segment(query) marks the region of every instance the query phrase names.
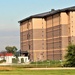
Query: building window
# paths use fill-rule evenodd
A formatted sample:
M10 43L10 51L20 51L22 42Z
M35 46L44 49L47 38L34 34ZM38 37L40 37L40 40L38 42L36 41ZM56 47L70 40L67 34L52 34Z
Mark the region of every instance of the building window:
M69 34L70 32L70 26L69 28Z
M30 40L30 33L28 36Z
M43 37L44 37L43 33L42 36Z
M29 22L27 25L27 29L29 29L29 24L30 26Z
M30 34L27 34L27 39L31 38L30 37Z
M29 48L30 50L30 46L29 44Z
M71 43L71 41L68 42Z

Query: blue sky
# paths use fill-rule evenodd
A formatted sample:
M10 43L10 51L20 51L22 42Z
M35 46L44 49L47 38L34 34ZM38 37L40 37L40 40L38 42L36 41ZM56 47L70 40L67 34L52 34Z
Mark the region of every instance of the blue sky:
M44 12L50 11L52 9L59 9L68 7L73 6L75 5L75 0L0 0L0 51L5 50L6 45L7 46L11 46L15 45L19 50L20 48L20 43L19 39L20 41L19 32L19 26L18 21L31 15Z

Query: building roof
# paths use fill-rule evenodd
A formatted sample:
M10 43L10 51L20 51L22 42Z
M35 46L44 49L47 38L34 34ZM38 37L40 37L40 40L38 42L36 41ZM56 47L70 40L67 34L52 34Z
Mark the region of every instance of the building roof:
M28 17L24 19L19 21L19 23L20 23L26 20L33 18L42 18L47 17L47 16L56 14L62 12L75 11L75 6L71 6L73 7L70 7L62 9L54 10L53 8L51 11L47 12L34 15Z
M0 56L13 56L13 54L11 53L0 53Z

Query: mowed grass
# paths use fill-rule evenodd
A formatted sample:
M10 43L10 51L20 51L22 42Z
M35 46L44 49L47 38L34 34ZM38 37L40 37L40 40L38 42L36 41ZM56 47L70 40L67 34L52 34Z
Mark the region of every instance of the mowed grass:
M72 69L68 70L31 70L24 68L16 68L8 67L10 68L6 67L6 69L4 66L4 69L1 69L3 67L0 67L0 71L0 75L75 75L75 70L70 70Z

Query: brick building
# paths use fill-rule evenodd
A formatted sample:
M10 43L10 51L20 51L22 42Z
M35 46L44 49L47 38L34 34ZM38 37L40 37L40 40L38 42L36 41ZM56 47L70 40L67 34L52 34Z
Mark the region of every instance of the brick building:
M66 51L66 47L67 47L70 42L71 44L71 42L75 44L75 6L71 7L62 9L55 10L53 8L51 11L39 14L33 15L24 19L20 21L19 20L20 26L20 40L21 50L21 54L29 55L31 61L49 60L64 60L64 58Z

